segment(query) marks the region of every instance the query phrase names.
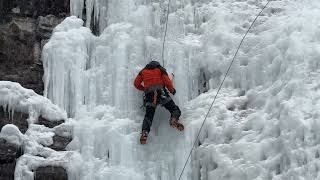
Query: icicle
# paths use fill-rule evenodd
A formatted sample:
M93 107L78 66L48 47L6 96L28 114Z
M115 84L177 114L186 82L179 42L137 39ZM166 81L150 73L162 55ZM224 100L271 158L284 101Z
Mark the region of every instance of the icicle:
M86 5L86 27L89 27L90 29L91 21L95 21L94 20L94 19L92 20L92 15L93 11L99 10L95 8L94 9L95 0L87 0L85 1ZM95 16L94 17L95 19Z
M82 18L82 16L84 5L84 0L70 0L70 11L71 15L74 15L80 18Z

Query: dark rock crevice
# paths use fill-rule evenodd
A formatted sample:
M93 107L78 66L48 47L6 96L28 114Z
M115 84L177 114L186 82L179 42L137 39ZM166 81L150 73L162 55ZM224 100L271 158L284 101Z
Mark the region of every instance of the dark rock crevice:
M0 139L0 180L9 180L14 179L14 172L16 163L16 159L20 157L23 153L21 148L19 146L6 142L6 140L2 139Z
M40 167L35 170L35 180L68 180L68 176L66 171L65 169L61 167L51 166L48 166L44 167Z

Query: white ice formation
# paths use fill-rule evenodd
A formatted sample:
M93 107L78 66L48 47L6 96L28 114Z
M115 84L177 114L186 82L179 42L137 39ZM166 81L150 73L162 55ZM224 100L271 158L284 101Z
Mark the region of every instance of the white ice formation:
M166 11L168 1L116 0L71 0L71 12L74 16L68 18L56 28L55 32L43 51L43 62L45 70L45 95L75 119L74 138L68 149L80 152L79 158L83 160L78 178L86 180L177 180L199 128L239 42L255 16L266 2L265 0L219 0L215 1L203 0L171 0L164 65L170 73L175 73L174 82L178 93L174 98L183 111L182 121L186 126L186 131L181 134L168 127L169 115L159 108L155 118L149 143L145 146L141 146L137 143L144 112L138 108L141 104L141 95L132 87L132 81L139 71L153 56L161 61L161 49ZM206 123L198 144L182 178L184 180L242 180L319 179L320 157L319 147L320 139L320 59L320 33L318 25L320 21L320 5L318 1L306 0L294 1L272 1L253 27L243 45L215 105ZM83 21L75 17L81 17L85 2L87 27L93 22L99 25L101 36L94 36L88 28L83 27ZM200 78L206 79L210 91L197 97L201 87Z
M19 129L19 128L12 124L7 124L1 128L0 137L8 142L16 145L23 149L24 154L17 161L15 173L15 180L34 180L34 174L33 170L37 169L37 167L49 165L54 166L63 166L68 172L69 179L76 179L78 174L79 165L81 165L81 157L78 152L71 151L61 152L57 152L45 146L53 145L53 135L58 134L61 136L68 136L72 130L73 122L71 119L67 119L67 113L56 105L55 105L48 99L35 93L33 90L26 89L17 83L5 81L0 81L0 104L5 111L9 112L10 118L14 118L14 112L20 112L29 114L28 120L28 129L26 133L22 134ZM64 120L67 122L54 128L48 128L42 125L35 124L40 116L50 121Z
M28 130L25 134L15 133L20 135L13 136L7 129L11 130L11 132L16 129L19 131L18 128L13 125L7 125L3 127L0 136L5 139L14 144L15 137L20 137L20 144L15 143L20 146L23 150L24 154L19 158L16 164L15 175L14 174L15 180L35 180L35 170L39 167L53 166L62 167L67 171L68 175L68 179L79 179L81 168L83 164L82 156L76 151L56 151L48 147L53 144L53 137L56 133L61 136L67 135L61 133L62 129L69 127L68 130L72 130L71 126L74 126L72 120L68 119L66 123L60 125L54 128L48 128L42 125L30 124Z
M23 140L23 135L20 131L19 128L12 124L7 124L1 128L0 137L1 138L5 139L6 141L16 145L19 146L22 144Z
M23 88L20 84L12 82L6 81L0 81L0 104L4 110L9 112L13 117L14 111L24 112L23 113L29 114L28 122L33 123L37 120L40 115L48 120L54 121L67 119L67 115L65 111L61 110L57 105L52 104L50 100L44 97L37 94L32 90L27 89Z

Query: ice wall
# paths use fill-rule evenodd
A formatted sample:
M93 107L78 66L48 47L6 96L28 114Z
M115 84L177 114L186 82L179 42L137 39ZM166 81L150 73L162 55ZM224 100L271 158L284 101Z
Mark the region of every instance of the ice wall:
M113 179L134 180L141 179L168 180L177 178L187 152L190 141L180 141L183 136L168 126L169 114L159 108L149 140L150 146L143 147L138 144L143 112L140 108L142 104L142 94L133 88L133 80L138 73L153 57L160 61L165 12L165 4L136 1L132 4L125 1L109 1L110 10L105 18L111 22L98 37L92 35L89 29L82 27L83 21L73 16L68 18L57 27L51 39L44 48L43 55L43 62L45 70L45 95L68 112L68 115L79 121L74 130L74 140L70 145L69 150L79 151L86 163L81 170L82 179ZM184 40L184 24L179 14L172 13L170 17L169 25L177 30L172 29L167 39L167 44L165 52L165 66L169 73L175 73L174 82L178 90L175 100L181 105L197 95L197 64L194 60L201 45L197 35L189 35ZM187 173L182 177L186 177L191 172L187 167ZM180 148L176 148L178 144Z
M200 146L194 155L194 169L201 169L193 174L195 179L241 180L264 179L278 180L283 179L319 179L319 131L319 84L318 80L320 76L319 55L319 31L317 27L320 20L315 14L319 14L319 2L311 1L282 2L272 1L271 5L266 11L250 33L243 46L238 59L228 79L227 84L231 89L224 89L218 99L208 120L200 139ZM222 63L229 55L229 45L234 39L236 32L243 31L242 27L248 27L248 22L234 27L233 32L223 33L224 28L234 23L235 16L227 13L222 16L228 20L217 28L222 30L211 31L207 32L209 47L207 56L214 60L215 64L207 59L202 61L209 66L209 71L214 74L227 64ZM191 125L200 125L199 119L203 113L203 107L208 107L215 92L213 91L197 98L189 103L185 108L185 120ZM245 90L240 93L233 92L233 87ZM200 114L194 118L190 114ZM217 79L212 79L212 85ZM236 15L241 17L242 13Z
M133 88L132 83L135 77L142 67L153 58L161 62L161 54L165 12L166 4L162 2L118 1L103 1L109 4L104 6L100 1L86 1L86 3L91 3L96 4L92 7L86 5L87 11L92 11L101 12L95 8L101 8L108 7L108 14L103 18L111 22L110 23L103 31L99 37L92 36L90 30L80 26L84 23L74 17L70 17L57 27L53 36L50 41L45 47L43 54L43 58L45 71L45 95L65 109L70 116L74 116L81 105L87 105L92 108L97 105L106 104L118 107L127 115L138 107L141 101L139 96ZM175 12L170 14L168 34L165 52L165 66L170 73L174 73L174 83L185 90L177 92L177 100L181 105L197 95L197 54L201 45L198 36L189 34L185 38L184 24L181 13ZM71 4L73 8L72 13L81 17L80 10L82 7L83 2L79 1L72 1Z
M167 119L155 119L155 121L161 120L163 123L153 126L148 141L148 145L142 147L138 141L140 135L141 121L141 116L126 118L119 118L117 114L118 109L110 106L98 106L88 112L83 111L77 119L78 123L74 129L74 139L69 146L69 150L72 150L81 152L82 157L85 162L79 172L81 172L80 176L85 180L95 179L98 180L115 180L119 179L126 180L144 180L148 179L155 180L162 179L169 180L176 179L182 168L182 164L187 153L188 146L190 147L189 143L181 140L185 136L181 133L177 133L175 129L170 128ZM182 177L188 180L187 175L191 172L187 167L187 173Z
M175 99L183 109L182 121L186 126L186 134L178 134L168 127L168 116L161 108L156 116L151 135L150 143L146 146L138 146L138 140L143 112L138 108L141 104L141 95L132 87L132 81L141 68L152 58L160 60L167 1L116 0L102 1L89 1L71 0L71 13L81 18L85 2L87 12L86 23L88 28L92 22L98 23L101 35L97 37L92 35L89 29L82 26L84 22L76 17L70 17L57 27L51 39L44 48L43 57L45 72L45 95L68 112L69 116L74 117L78 122L74 130L74 140L69 148L79 152L86 163L83 167L82 179L138 179L171 180L177 178L205 113L215 94L214 90L194 99L198 95L200 70L206 73L206 81L213 90L218 86L243 35L266 1L257 0L241 1L234 0L226 1L171 1L168 28L168 34L165 51L165 66L169 72L175 74L174 81L178 92ZM243 45L228 77L223 90L209 118L197 147L183 177L184 180L198 179L239 180L264 179L318 179L318 161L319 155L318 148L319 89L319 68L318 25L319 3L315 1L285 1L272 1L250 32Z
M83 81L85 77L84 71L87 69L87 63L89 59L92 41L93 37L89 29L82 27L83 21L74 17L68 18L55 28L53 35L49 43L44 47L43 54L43 65L45 70L44 77L45 90L44 95L50 99L56 104L67 111L68 115L74 115L78 107L84 103L84 97L83 99L84 89L88 85Z

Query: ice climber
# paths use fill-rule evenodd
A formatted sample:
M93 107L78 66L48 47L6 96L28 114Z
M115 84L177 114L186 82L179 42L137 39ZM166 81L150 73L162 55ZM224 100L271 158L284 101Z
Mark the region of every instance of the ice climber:
M162 67L158 61L152 61L146 65L139 73L135 79L134 85L139 91L144 91L145 95L145 101L146 111L142 126L142 131L140 139L140 144L146 144L147 140L148 134L150 130L157 105L159 104L166 108L171 114L170 122L170 126L180 131L184 131L184 126L178 122L181 112L179 108L170 97L169 92L174 95L176 91L171 80L170 80L165 68Z

